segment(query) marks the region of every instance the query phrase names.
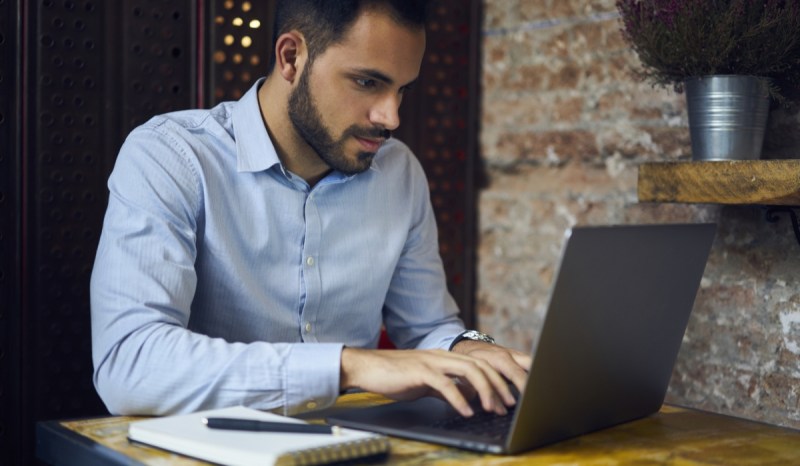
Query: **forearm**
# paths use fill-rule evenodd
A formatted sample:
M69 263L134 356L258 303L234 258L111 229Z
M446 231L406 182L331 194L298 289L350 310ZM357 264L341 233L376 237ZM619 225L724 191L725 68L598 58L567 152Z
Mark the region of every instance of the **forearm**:
M339 392L339 344L310 344L228 343L221 339L212 339L178 327L152 325L132 334L116 343L106 351L99 345L95 351L96 361L95 382L98 392L110 411L116 414L147 414L158 415L188 412L234 405L245 405L260 409L283 408L286 414L324 407L334 402Z

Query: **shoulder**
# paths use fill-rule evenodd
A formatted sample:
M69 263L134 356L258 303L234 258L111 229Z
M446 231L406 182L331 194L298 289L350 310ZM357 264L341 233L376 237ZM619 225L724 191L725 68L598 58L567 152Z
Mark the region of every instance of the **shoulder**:
M429 198L429 185L422 164L406 144L396 139L387 140L377 153L373 163L373 169L369 169L369 174L365 179L372 189L379 191L387 198L396 200L398 206L402 205L412 209L417 209L427 203Z
M230 103L225 102L211 109L194 109L177 111L155 116L132 131L129 138L144 135L161 137L166 140L188 140L209 137L217 137L221 134L230 134L231 120L232 116Z
M412 151L404 142L394 138L386 141L376 155L374 162L380 171L394 177L403 174L415 178L425 178L423 167L416 156Z
M193 171L199 169L200 160L209 153L234 144L230 107L226 102L211 109L197 109L172 112L153 117L130 132L125 141L120 152L120 157L149 157L165 160L171 158L181 159L179 163L192 166Z
M220 146L213 140L226 137L225 124L227 116L226 106L221 105L211 109L178 111L155 116L130 132L120 150L110 180L111 185L120 189L137 182L125 180L129 177L143 180L136 187L139 192L146 192L146 182L152 185L159 184L159 190L169 185L179 185L183 189L199 192L204 164L203 160L210 147Z

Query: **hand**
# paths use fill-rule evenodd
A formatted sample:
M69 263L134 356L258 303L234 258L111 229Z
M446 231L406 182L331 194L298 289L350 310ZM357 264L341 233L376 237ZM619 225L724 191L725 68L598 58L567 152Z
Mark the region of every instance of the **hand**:
M396 400L408 400L426 396L437 396L448 402L463 416L472 416L474 413L461 389L472 389L480 398L483 409L502 415L507 413L506 406L512 406L515 401L507 382L490 364L483 359L441 350L368 350L344 347L341 357L341 378L340 385L342 389L358 388L383 395Z
M513 383L521 393L526 382L528 372L532 363L532 357L528 354L500 346L480 341L468 340L462 340L452 348L452 352L466 355L486 361L490 365L505 378Z

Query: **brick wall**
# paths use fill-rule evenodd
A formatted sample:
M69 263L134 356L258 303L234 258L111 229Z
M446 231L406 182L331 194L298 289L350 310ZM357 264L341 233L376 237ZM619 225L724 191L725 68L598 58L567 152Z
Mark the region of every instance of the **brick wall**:
M478 326L512 347L528 350L533 340L527 329L541 325L565 229L574 225L716 221L719 231L670 386L669 402L800 428L800 291L795 284L800 268L800 249L787 218L768 224L760 207L637 203L636 187L637 167L641 162L691 158L684 96L637 81L629 72L638 60L622 40L613 0L486 0L483 5L482 113L480 139L484 183L479 198L479 233L476 304ZM800 157L800 114L796 106L773 111L765 144L767 157Z

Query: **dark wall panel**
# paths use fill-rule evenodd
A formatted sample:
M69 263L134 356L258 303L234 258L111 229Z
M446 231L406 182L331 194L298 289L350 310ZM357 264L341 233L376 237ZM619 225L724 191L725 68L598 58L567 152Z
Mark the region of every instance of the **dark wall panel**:
M119 128L123 138L132 129L156 114L193 107L196 101L197 61L196 36L198 19L194 0L123 0L119 17L123 32L120 44L114 51L114 55L119 55L116 69L122 71L119 80L122 99L119 103L122 121ZM108 72L113 76L114 68Z
M20 241L19 150L18 131L19 111L17 87L19 76L18 60L20 52L19 30L17 20L19 16L16 3L6 0L0 0L0 453L14 464L19 463L21 453L17 447L20 440L20 429L17 421L21 415L21 408L19 404L20 386L20 362L17 357L20 353L20 282L18 274L21 261L19 253Z
M107 413L93 388L89 307L89 281L107 200L106 182L122 140L133 127L157 113L193 107L196 103L196 2L192 0L41 0L19 3L25 6L24 56L18 61L26 78L18 90L24 95L20 182L22 187L19 208L22 235L20 276L21 302L18 310L21 344L15 359L20 361L17 377L10 377L21 381L18 416L22 464L30 464L34 449L33 427L36 420L67 418Z
M94 244L97 237L98 212L102 171L98 170L105 129L102 70L104 38L103 2L89 2L44 0L31 6L30 57L27 86L25 152L23 156L23 216L25 267L23 306L23 406L37 417L58 417L84 412L92 405L98 411L96 399L92 397L91 360L85 360L89 352L88 283Z

